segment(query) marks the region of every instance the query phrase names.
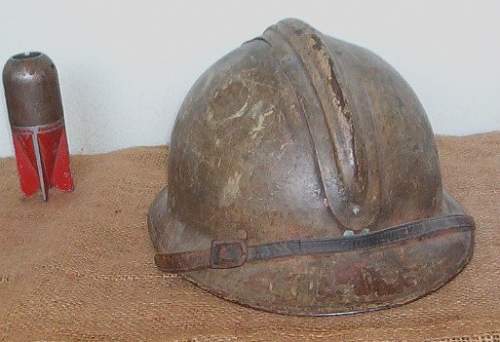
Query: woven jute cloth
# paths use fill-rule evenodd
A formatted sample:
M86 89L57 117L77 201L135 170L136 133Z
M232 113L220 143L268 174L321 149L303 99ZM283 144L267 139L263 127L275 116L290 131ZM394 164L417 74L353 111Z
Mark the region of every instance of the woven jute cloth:
M134 148L107 154L71 157L76 189L74 193L59 193L51 190L49 202L43 203L38 196L24 200L20 194L14 158L0 159L0 339L7 341L60 341L83 340L101 341L166 340L321 340L341 341L377 340L500 341L500 132L465 137L438 137L438 143L445 186L477 221L475 252L471 263L451 282L436 292L412 303L393 309L342 317L303 318L264 313L222 300L198 288L176 275L164 274L156 269L153 262L154 251L147 232L146 213L154 197L166 183L166 147Z

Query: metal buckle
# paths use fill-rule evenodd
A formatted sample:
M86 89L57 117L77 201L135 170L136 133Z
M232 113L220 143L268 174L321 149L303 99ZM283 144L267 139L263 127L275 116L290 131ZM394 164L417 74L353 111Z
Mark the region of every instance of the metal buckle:
M245 241L241 240L227 241L223 241L213 240L211 248L210 265L211 268L222 269L238 267L242 265L246 262L247 258L247 247Z

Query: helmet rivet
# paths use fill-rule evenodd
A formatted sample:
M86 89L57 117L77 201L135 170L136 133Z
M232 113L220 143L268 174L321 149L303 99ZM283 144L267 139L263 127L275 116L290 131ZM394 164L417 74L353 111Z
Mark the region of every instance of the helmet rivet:
M351 230L345 230L343 234L344 237L347 237L354 236L354 232Z

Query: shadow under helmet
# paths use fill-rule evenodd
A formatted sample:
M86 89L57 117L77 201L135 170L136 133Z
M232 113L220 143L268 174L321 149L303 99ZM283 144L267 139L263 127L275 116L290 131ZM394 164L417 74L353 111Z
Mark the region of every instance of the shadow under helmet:
M189 92L178 114L171 139L168 168L168 187L161 191L150 208L148 219L150 235L157 252L155 262L162 271L180 273L188 280L216 295L247 306L272 312L297 315L335 315L380 309L407 303L439 288L461 271L472 255L474 222L442 188L438 157L432 130L422 106L411 88L392 67L368 50L325 35L299 20L286 19L267 29L262 36L244 44L218 61L201 76Z

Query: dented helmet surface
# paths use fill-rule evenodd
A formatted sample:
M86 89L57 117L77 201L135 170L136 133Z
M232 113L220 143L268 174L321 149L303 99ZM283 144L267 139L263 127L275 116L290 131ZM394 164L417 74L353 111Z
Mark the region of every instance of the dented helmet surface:
M324 315L353 313L390 307L409 302L441 287L462 269L472 256L474 222L443 189L434 136L423 107L410 87L392 67L368 50L323 34L300 20L286 19L268 28L260 37L247 42L218 61L199 78L187 95L179 111L171 139L168 167L168 185L155 199L148 216L149 231L157 254L155 260L161 270L180 273L188 280L218 296L255 308L273 312L297 315Z

